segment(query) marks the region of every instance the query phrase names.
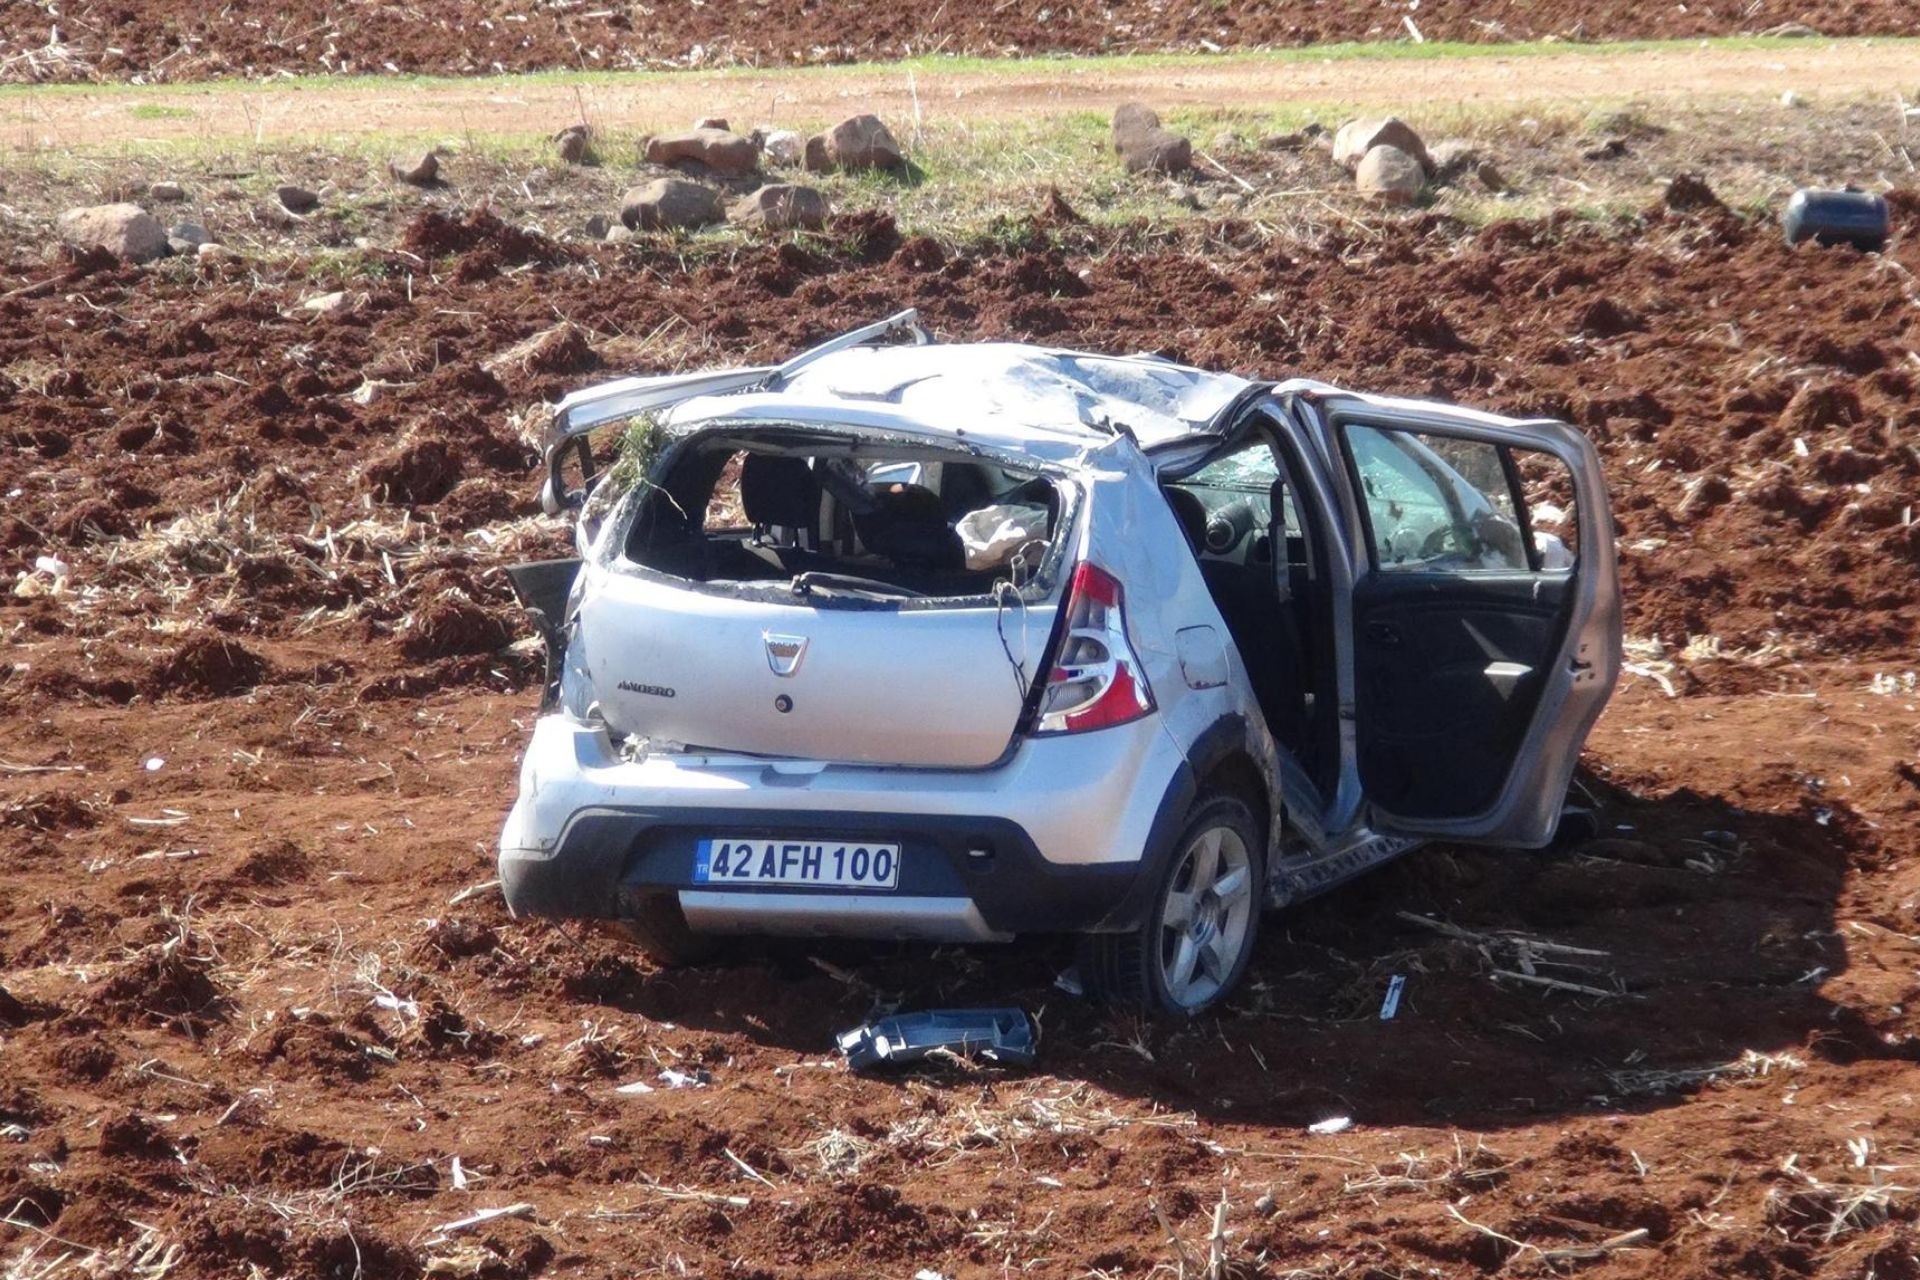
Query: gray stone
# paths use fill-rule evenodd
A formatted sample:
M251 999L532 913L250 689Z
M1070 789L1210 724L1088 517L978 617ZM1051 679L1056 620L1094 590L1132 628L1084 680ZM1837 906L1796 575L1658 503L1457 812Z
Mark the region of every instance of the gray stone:
M724 130L712 129L696 129L686 132L654 136L647 144L645 158L649 163L671 166L692 162L703 165L714 173L727 176L740 176L754 172L758 162L758 151L749 140Z
M181 222L172 227L167 233L168 243L172 252L178 254L190 254L196 251L201 245L212 242L211 234L201 225L193 222Z
M782 167L793 167L799 164L803 158L804 142L798 133L792 130L774 130L765 134L762 143L763 154L772 164Z
M846 172L903 169L906 163L901 147L886 125L874 114L860 114L842 121L824 134L826 152L833 167Z
M622 199L621 222L627 229L640 230L694 229L722 221L725 216L719 195L705 185L679 178L662 178L629 190Z
M608 229L604 238L606 243L617 245L626 243L634 239L636 233L625 225L616 223Z
M437 151L430 149L417 156L398 159L389 162L388 171L393 178L409 185L424 187L435 185L440 179L440 162Z
M195 252L198 258L205 261L214 261L231 258L235 256L232 250L224 244L210 242L199 245Z
M830 172L832 168L832 162L825 134L816 134L806 140L803 150L803 166L808 172L822 174Z
M75 245L103 248L129 262L146 262L166 255L168 251L167 235L160 223L136 204L120 203L71 209L58 217L58 231L63 239Z
M172 181L160 181L149 185L148 196L152 201L167 203L180 202L186 200L186 191L182 185Z
M303 187L292 184L284 184L276 188L275 196L280 206L288 212L298 215L305 215L319 206L319 195Z
M1475 167L1474 176L1483 188L1494 194L1505 194L1510 188L1503 174L1492 161L1482 161Z
M1129 172L1184 173L1192 168L1190 140L1163 128L1156 112L1136 103L1128 103L1117 109L1113 118L1113 140L1115 149Z
M582 124L575 124L562 129L555 134L553 140L560 158L565 164L576 165L586 164L592 157L592 132L589 126Z
M1334 160L1350 171L1356 171L1366 155L1376 146L1387 145L1413 157L1428 173L1432 172L1432 161L1424 144L1417 133L1395 116L1382 119L1357 119L1343 124L1335 136L1333 151Z
M706 129L715 130L723 132L731 132L730 123L726 118L718 117L703 117L695 122L693 127L697 130Z
M728 211L729 219L737 225L756 227L778 232L796 228L819 229L824 226L828 212L827 200L819 191L805 186L786 184L772 184L763 187L734 203Z
M592 240L602 240L614 224L612 219L604 214L594 214L587 219L584 225L584 234Z
M1437 182L1453 182L1471 172L1481 161L1480 151L1473 143L1464 140L1451 139L1438 142L1429 150L1430 174Z
M1426 184L1426 171L1417 158L1393 146L1383 144L1373 147L1360 161L1356 174L1356 186L1363 196L1389 204L1408 205L1418 199Z

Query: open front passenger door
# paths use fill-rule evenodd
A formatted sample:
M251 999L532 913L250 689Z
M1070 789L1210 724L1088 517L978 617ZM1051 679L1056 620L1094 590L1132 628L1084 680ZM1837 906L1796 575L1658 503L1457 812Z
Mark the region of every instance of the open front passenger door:
M1621 624L1612 530L1600 461L1587 439L1563 423L1513 421L1462 410L1342 394L1313 397L1355 555L1351 599L1351 682L1358 774L1377 831L1525 847L1543 846L1554 836L1579 750L1618 678Z

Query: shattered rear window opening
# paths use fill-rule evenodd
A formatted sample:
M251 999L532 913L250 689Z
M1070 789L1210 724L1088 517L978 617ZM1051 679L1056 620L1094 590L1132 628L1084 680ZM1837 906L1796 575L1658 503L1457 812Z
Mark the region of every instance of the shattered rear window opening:
M626 564L711 591L842 607L900 607L1006 597L1043 598L1058 578L1062 531L1070 520L1071 489L1035 467L977 451L853 429L837 430L771 425L716 427L678 441L646 483L637 483L622 505L630 520L619 541Z

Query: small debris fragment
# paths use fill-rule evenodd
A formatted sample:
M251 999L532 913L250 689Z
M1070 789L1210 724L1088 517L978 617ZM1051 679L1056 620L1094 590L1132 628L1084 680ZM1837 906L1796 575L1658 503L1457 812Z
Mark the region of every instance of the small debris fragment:
M1018 1007L980 1010L938 1010L889 1016L836 1035L836 1042L852 1070L863 1071L881 1066L902 1065L937 1055L983 1060L1001 1066L1029 1066L1037 1059L1037 1045L1032 1020Z
M1308 1125L1307 1133L1322 1136L1329 1136L1345 1132L1353 1127L1354 1122L1350 1116L1336 1116Z
M181 184L171 181L160 181L151 184L148 190L148 196L153 201L167 203L184 201L187 193Z
M1406 983L1406 977L1402 974L1395 974L1391 976L1379 1014L1380 1020L1393 1020L1397 1015Z
M442 1225L435 1229L437 1235L450 1235L505 1218L528 1218L533 1216L536 1207L529 1203L517 1203L501 1207L483 1210L469 1216Z

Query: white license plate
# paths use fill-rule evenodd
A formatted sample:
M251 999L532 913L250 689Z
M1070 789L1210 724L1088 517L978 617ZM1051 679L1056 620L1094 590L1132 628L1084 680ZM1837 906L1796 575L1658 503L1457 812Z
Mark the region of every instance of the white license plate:
M697 842L692 878L700 884L778 884L890 890L898 887L901 858L899 845L865 842L708 838Z

